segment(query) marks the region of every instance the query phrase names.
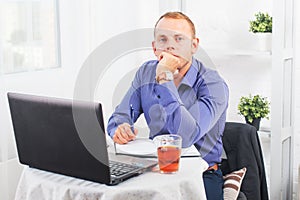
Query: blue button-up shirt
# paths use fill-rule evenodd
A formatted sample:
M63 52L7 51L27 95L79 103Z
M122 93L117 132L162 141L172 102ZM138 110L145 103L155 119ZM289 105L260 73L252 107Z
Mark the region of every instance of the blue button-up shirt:
M143 113L149 127L151 140L158 135L168 133L181 135L182 139L182 147L188 147L194 144L200 153L203 159L207 161L210 166L221 161L222 147L222 137L226 119L226 112L228 105L228 88L226 84L216 71L205 67L201 62L193 58L191 66L178 87L176 87L173 81L167 82L162 84L158 84L155 79L158 60L149 61L143 64L137 72L131 86L121 102L109 120L107 129L109 135L113 137L117 126L125 122L131 124L135 122L139 116Z

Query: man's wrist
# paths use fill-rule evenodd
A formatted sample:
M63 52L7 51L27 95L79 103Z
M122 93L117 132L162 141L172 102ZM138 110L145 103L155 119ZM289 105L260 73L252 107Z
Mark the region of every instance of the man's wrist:
M158 75L157 75L156 79L157 83L161 84L165 82L172 81L173 81L174 77L173 79L173 73L170 71L165 71L163 72Z

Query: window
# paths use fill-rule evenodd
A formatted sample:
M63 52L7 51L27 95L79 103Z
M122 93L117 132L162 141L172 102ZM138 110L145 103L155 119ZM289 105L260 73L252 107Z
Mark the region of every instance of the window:
M60 57L59 38L58 13L57 0L4 0L0 2L0 74L5 74L19 72L29 71L59 67L60 65Z

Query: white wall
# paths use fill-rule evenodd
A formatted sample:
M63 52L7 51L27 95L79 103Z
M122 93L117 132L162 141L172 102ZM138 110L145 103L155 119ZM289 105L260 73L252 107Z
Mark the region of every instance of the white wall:
M66 97L72 97L74 81L78 70L89 52L87 32L83 29L88 21L86 16L88 16L88 8L86 2L78 0L76 1L60 1L60 8L61 42L62 64L61 68L39 71L4 75L0 75L0 81L1 85L0 90L0 103L1 107L0 118L0 168L1 172L0 185L5 185L6 187L0 189L0 199L13 199L15 188L10 188L17 185L11 181L16 180L17 173L8 169L12 167L17 168L19 166L11 164L16 155L15 145L10 118L6 94L8 91L12 91L36 94L51 96ZM1 175L6 174L4 177Z
M59 2L61 50L61 68L47 70L5 75L0 75L0 103L1 107L0 120L0 199L13 199L16 185L19 177L19 173L8 169L20 169L20 166L15 162L16 154L15 144L9 112L6 94L9 91L19 92L50 96L72 98L75 82L79 71L82 65L90 53L101 43L117 34L134 29L148 27L152 27L154 23L153 19L159 17L158 1L135 0L130 2L115 0L111 1L81 0L64 0ZM121 64L126 66L126 62ZM136 59L133 63L137 64Z
M300 160L300 123L299 125L300 117L300 13L295 11L300 11L300 2L298 1L294 1L295 19L295 30L294 34L295 38L294 42L295 52L294 50L295 60L294 64L295 70L295 95L294 104L295 102L294 111L294 163L294 169L293 174L294 172L294 191L298 191L298 198L296 199L300 199L299 182L300 176L299 172Z
M72 97L76 78L83 63L90 53L103 42L120 33L141 28L152 28L161 12L166 10L159 0L154 1L142 0L132 0L129 5L128 1L114 0L110 1L86 0L64 0L59 2L60 12L61 46L62 68L33 72L5 75L0 75L0 103L1 107L0 118L0 164L8 161L16 157L13 134L7 105L6 92L13 91L63 97ZM259 93L270 98L271 86L271 60L269 54L258 54L248 50L256 49L253 37L248 31L248 21L253 18L253 14L259 10L272 12L271 0L265 1L254 0L248 1L231 0L222 2L218 1L190 0L185 2L184 10L195 21L201 46L206 49L221 74L229 84L230 90L230 105L228 111L228 121L245 121L242 117L237 114L237 105L239 97L251 93ZM154 58L151 51L132 52L126 57L122 57L112 65L117 66L115 71L109 73L117 73L119 66L131 71L145 60ZM300 107L298 103L300 98L300 88L296 87L296 100L295 121L299 121ZM12 192L4 191L0 187L0 199L7 199L12 197ZM9 174L4 180L0 169L0 184L5 185L13 174ZM296 76L300 77L299 56L299 46L297 50L298 55ZM99 86L95 95L101 101L106 101L100 98L103 88ZM300 128L296 122L295 132L299 142ZM271 125L268 120L262 120L262 126L267 128ZM299 165L299 157L294 162L295 167ZM106 109L108 116L112 110L111 107ZM299 152L300 145L298 141L296 151ZM121 78L129 74L120 74ZM109 81L109 74L104 81ZM297 35L300 35L299 25Z
M257 47L258 43L254 34L249 32L249 21L254 19L254 14L260 11L272 14L272 1L239 1L235 0L225 1L217 1L191 0L186 2L185 9L194 22L197 29L197 34L200 39L200 46L205 49L215 64L217 69L228 83L230 90L230 104L228 110L227 120L232 121L245 122L244 118L238 114L237 106L241 96L252 94L260 94L266 97L271 101L271 55L265 52L259 52ZM261 124L261 129L265 129L270 130L270 120L262 119Z

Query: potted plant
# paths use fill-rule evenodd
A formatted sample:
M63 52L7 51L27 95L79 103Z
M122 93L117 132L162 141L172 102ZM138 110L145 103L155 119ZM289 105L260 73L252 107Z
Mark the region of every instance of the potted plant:
M258 38L258 44L259 50L266 51L270 51L271 49L272 37L271 32L272 34L272 17L267 13L259 12L255 14L255 20L252 20L248 23L250 24L249 31L254 33Z
M238 105L238 114L242 115L245 117L246 123L250 124L256 127L257 130L259 130L260 122L261 118L264 118L269 119L270 107L270 103L267 99L266 97L263 97L259 95L254 95L253 97L250 93L249 96L242 96Z

